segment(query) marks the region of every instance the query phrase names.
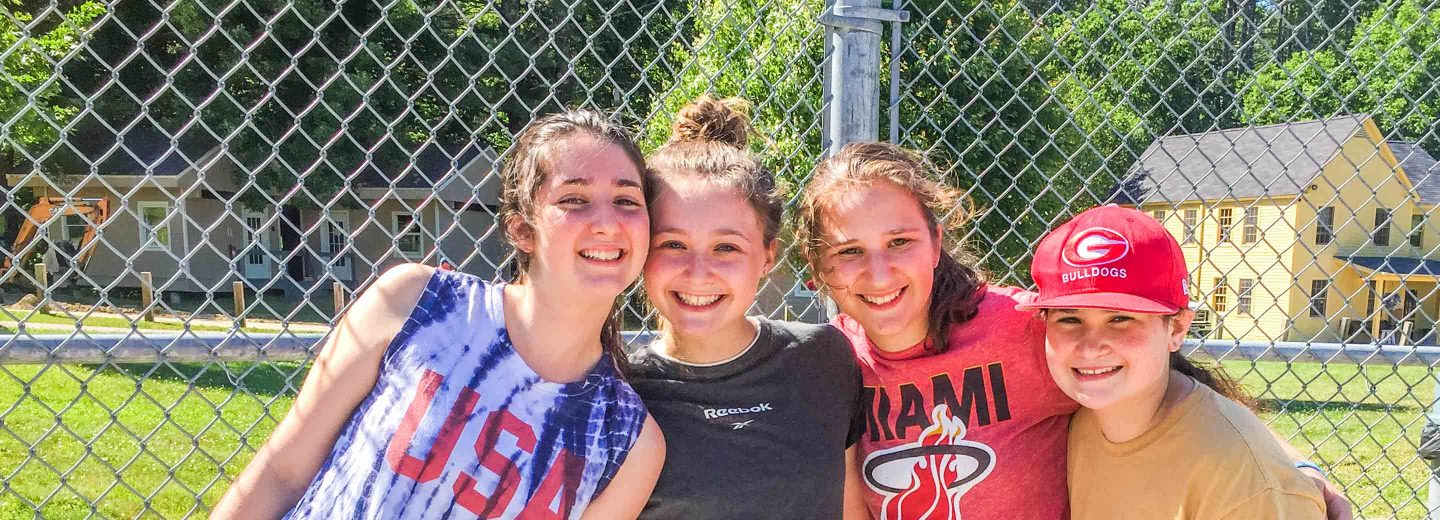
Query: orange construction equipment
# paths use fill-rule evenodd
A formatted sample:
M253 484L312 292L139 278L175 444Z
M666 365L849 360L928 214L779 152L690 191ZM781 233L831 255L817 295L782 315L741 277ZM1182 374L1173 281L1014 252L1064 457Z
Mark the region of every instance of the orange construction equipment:
M87 246L95 239L97 227L107 220L109 213L109 199L72 199L68 201L64 198L52 197L41 199L27 211L29 218L24 221L15 241L10 249L14 258L23 258L31 253L28 248L38 235L38 231L46 227L53 219L71 215L78 215L84 217L88 223L77 249L78 253L72 262L82 270L95 250ZM12 262L7 256L0 268L8 269Z

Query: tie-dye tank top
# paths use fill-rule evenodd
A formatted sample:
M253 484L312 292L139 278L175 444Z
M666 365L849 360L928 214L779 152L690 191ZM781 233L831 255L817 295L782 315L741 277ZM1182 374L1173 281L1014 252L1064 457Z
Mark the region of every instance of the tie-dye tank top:
M647 413L639 398L618 374L612 360L604 355L583 381L563 384L544 381L516 354L503 323L502 284L491 284L469 275L437 270L411 315L385 352L374 389L353 412L319 472L287 518L341 518L576 519L615 475L638 436Z

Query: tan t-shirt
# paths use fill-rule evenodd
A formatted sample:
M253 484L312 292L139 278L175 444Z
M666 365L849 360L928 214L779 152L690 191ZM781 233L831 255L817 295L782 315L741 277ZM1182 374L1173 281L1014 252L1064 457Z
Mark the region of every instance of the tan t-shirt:
M1084 408L1073 416L1068 443L1068 479L1072 519L1184 519L1188 520L1325 519L1322 494L1312 480L1302 474L1263 423L1246 408L1197 383L1193 391L1174 407L1162 423L1134 440L1117 444L1105 440L1093 411Z

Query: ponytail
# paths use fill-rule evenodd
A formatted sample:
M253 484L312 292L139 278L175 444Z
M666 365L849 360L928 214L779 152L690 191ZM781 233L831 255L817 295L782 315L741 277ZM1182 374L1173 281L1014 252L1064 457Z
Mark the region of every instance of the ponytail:
M1256 404L1252 398L1245 394L1239 385L1218 367L1208 367L1197 364L1178 352L1170 352L1170 368L1175 371L1187 376L1208 387L1217 393L1248 408L1254 409Z

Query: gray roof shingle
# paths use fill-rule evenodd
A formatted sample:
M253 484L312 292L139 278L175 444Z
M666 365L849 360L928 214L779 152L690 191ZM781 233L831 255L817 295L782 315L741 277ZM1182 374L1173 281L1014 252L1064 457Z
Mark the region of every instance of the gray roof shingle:
M478 167L482 173L490 171L498 160L491 149L478 143L441 145L433 142L425 145L411 156L412 160L397 171L387 172L375 164L368 164L353 176L352 182L361 187L391 187L393 181L394 188L409 188L432 189L456 175L461 175Z
M196 132L172 135L147 123L142 123L127 129L113 131L100 125L91 125L62 137L67 144L62 146L55 159L63 171L73 174L86 174L94 164L95 171L102 175L139 175L172 176L179 175L198 163L204 156L218 145L214 140L198 137Z
M1432 205L1440 205L1440 163L1424 149L1414 143L1399 141L1389 141L1388 144L1405 173L1414 186L1416 192L1422 203Z
M1165 137L1151 144L1112 194L1112 201L1130 204L1141 204L1151 202L1253 197L1297 194L1310 185L1348 140L1362 131L1367 115L1352 115L1320 120L1251 127Z
M1336 258L1361 267L1377 272L1405 276L1419 275L1424 276L1440 276L1440 260L1391 256L1387 257L1361 256L1337 256Z

